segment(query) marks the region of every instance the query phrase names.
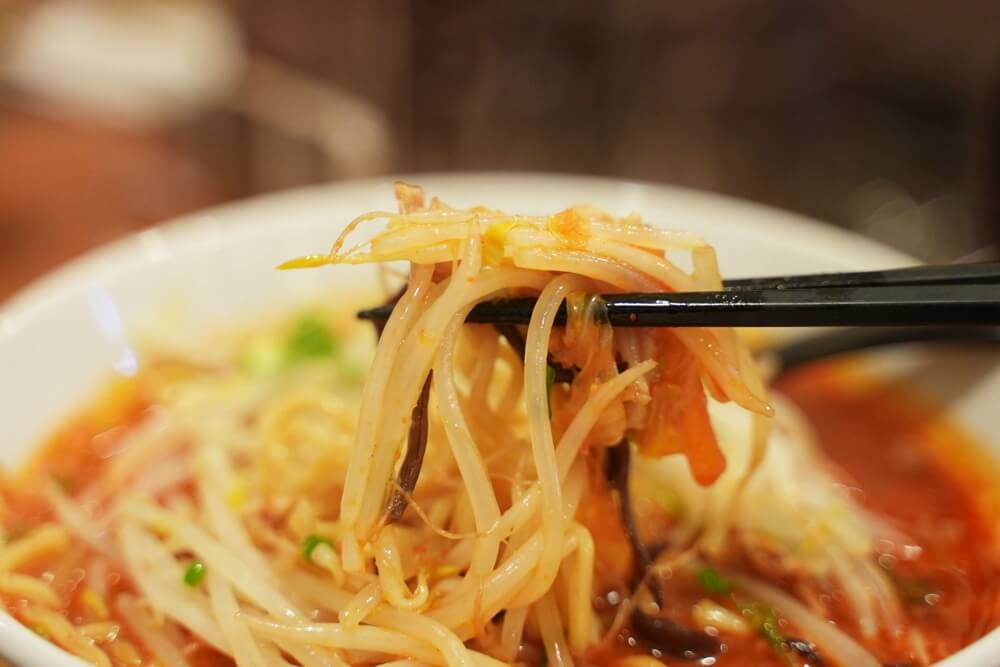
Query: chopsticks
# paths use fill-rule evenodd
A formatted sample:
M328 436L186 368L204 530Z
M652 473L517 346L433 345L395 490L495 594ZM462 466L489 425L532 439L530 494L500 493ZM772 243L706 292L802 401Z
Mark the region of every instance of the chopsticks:
M921 343L1000 345L1000 326L962 326L941 325L937 326L838 328L826 329L820 332L787 340L763 351L778 374L818 360L859 351L912 343Z
M824 273L787 276L747 278L724 281L724 289L729 290L752 289L793 289L815 287L845 287L903 285L947 285L985 283L1000 284L1000 261L964 264L926 265L878 271L868 271L833 273Z
M913 267L883 271L755 278L726 281L724 290L681 293L613 294L603 296L607 321L614 326L633 327L741 326L746 327L978 325L1000 324L1000 263ZM535 302L535 298L512 298L479 304L471 310L466 321L471 323L528 324ZM391 306L359 312L360 319L385 320L391 312ZM557 316L556 324L565 324L564 306Z

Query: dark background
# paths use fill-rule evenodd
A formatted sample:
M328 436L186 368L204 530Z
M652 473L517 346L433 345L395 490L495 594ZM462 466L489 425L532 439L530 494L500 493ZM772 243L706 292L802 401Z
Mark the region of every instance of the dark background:
M930 261L990 256L1000 222L1000 1L799 0L471 2L289 0L236 0L219 5L238 33L249 64L236 89L176 121L138 129L74 110L16 82L0 86L0 298L67 258L109 238L206 205L305 184L390 173L492 169L573 172L673 183L761 201L860 231ZM16 32L45 3L13 1L0 7L0 58L17 45ZM335 96L318 118L308 99L281 87L289 74ZM232 101L250 96L272 101L277 114L289 113L291 126L265 122ZM309 135L321 123L334 149ZM359 116L379 129L376 136L357 130ZM353 122L337 100L353 100ZM277 64L286 78L274 81L268 64Z

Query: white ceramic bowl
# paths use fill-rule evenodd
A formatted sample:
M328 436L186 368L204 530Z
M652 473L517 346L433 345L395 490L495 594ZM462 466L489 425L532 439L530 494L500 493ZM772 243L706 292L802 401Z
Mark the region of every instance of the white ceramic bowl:
M16 467L36 444L114 373L129 373L136 363L129 342L137 330L152 323L166 302L183 302L195 328L237 324L308 301L322 300L334 304L339 295L373 279L371 267L331 267L320 271L274 272L273 267L289 257L325 250L345 224L360 212L394 206L390 179L324 186L260 198L192 215L100 248L48 275L0 307L0 464ZM540 175L473 174L411 177L430 192L456 205L486 204L518 212L552 212L572 203L591 202L618 213L637 211L654 224L699 232L718 248L722 270L727 276L877 268L912 263L909 257L869 240L795 215L751 203L671 187L579 177ZM996 358L981 351L956 353L940 364L943 352L927 354L912 349L880 357L883 372L891 373L932 362L936 368L930 388L943 389L954 416L1000 456L1000 431L992 422L1000 397L1000 373L994 371ZM25 667L79 667L80 663L0 612L0 656ZM995 667L1000 661L1000 629L940 664L949 667Z

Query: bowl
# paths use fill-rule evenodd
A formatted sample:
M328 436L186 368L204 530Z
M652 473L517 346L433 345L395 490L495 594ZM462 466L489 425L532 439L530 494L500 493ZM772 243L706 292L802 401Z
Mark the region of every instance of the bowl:
M376 277L373 267L334 266L320 271L277 272L272 268L285 259L326 249L345 224L360 212L393 206L392 178L322 186L258 198L197 213L123 239L93 251L37 281L0 307L0 387L4 408L0 423L0 465L16 467L43 439L113 375L135 373L137 361L132 346L138 333L155 324L167 304L183 304L189 332L242 324L310 302L334 303ZM914 263L914 259L861 236L783 211L734 199L667 186L572 176L485 174L423 175L406 178L454 205L486 204L518 212L553 212L571 203L590 202L622 215L635 210L653 224L700 233L716 246L724 275L751 275L886 268ZM878 373L933 377L926 389L946 402L952 416L1000 461L1000 430L992 423L995 406L1000 404L1000 379L996 355L982 350L923 350L912 346L876 356ZM79 667L81 663L0 612L0 656L18 666ZM996 630L938 665L944 667L995 667L1000 651L1000 630ZM912 372L930 364L934 374Z

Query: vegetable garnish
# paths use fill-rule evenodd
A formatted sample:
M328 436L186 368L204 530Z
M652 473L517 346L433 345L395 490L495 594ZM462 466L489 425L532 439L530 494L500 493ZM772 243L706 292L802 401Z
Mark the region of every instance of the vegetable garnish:
M742 614L747 620L767 642L774 652L790 664L788 653L788 640L780 630L778 618L774 608L761 602L751 602L739 601L738 605Z
M778 626L778 621L773 609L762 604L761 617L759 630L762 635L775 650L783 650L782 646L786 641Z
M193 588L198 586L204 579L206 572L206 566L200 561L196 560L191 562L184 573L183 580L186 585Z
M313 315L304 315L298 321L290 334L286 344L288 357L292 360L314 357L331 356L336 349L334 338L329 326L325 321Z
M240 368L251 375L270 375L281 369L286 364L286 351L279 341L264 339L251 340L242 352L239 360Z
M702 566L696 573L696 578L699 583L706 592L716 595L722 595L731 592L733 588L732 583L723 575L709 566Z
M267 376L278 372L298 362L336 356L339 350L338 339L327 322L320 317L308 313L300 316L284 337L264 336L251 339L244 345L239 358L239 364L242 370L252 375Z
M319 545L324 544L329 545L332 543L327 538L314 534L310 534L303 542L303 554L306 559L311 561L313 552Z
M554 387L556 372L552 365L546 365L546 391L548 399L548 408L549 416L551 419L552 413L552 393Z

